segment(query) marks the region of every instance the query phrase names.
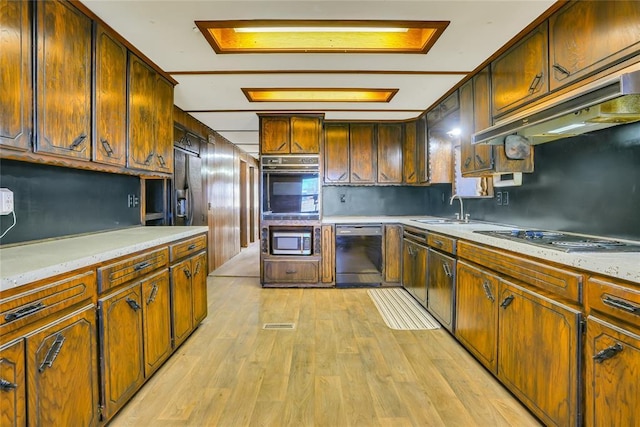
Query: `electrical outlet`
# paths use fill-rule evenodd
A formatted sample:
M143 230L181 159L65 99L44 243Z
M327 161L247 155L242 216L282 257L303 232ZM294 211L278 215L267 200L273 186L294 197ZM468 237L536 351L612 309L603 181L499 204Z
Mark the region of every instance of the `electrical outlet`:
M509 204L509 195L508 191L504 191L502 197L502 204L506 206L507 205Z
M129 194L128 197L127 202L127 206L130 208L137 207L139 204L139 197L134 194Z
M497 192L496 193L496 200L498 205L502 205L503 203L502 194L503 193L499 191Z
M12 191L7 188L0 188L0 215L6 215L11 214L14 210L14 196Z

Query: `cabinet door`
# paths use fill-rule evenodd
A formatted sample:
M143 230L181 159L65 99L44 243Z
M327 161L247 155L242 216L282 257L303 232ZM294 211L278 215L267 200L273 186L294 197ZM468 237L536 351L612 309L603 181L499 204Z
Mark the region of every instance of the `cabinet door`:
M403 270L402 274L403 280L403 285L423 306L427 306L426 274L427 272L427 249L421 245L406 239L403 240Z
M459 88L460 108L460 131L461 129L460 140L461 170L462 175L464 175L476 172L475 165L475 147L472 143L472 136L474 132L474 120L473 87L473 81L469 80Z
M494 118L503 115L532 100L546 94L549 89L547 69L548 69L548 36L547 25L546 21L535 29L513 47L491 63L492 93L492 114Z
M37 134L36 149L41 152L87 160L91 159L91 77L92 71L91 20L67 1L54 1L36 2L37 16Z
M415 184L418 182L417 151L417 121L413 121L405 124L404 138L402 159L402 179L405 184Z
M324 183L349 183L349 124L331 124L325 124L324 157Z
M430 158L430 154L428 134L426 115L422 115L418 120L416 124L416 134L417 156L417 166L418 184L426 184L431 181L430 174L431 176L430 165L431 160ZM447 182L451 182L450 176Z
M24 341L20 340L0 348L0 425L8 427L13 427L26 426L26 387Z
M350 182L353 184L375 183L376 173L376 157L374 128L374 124L350 124Z
M560 425L564 426L577 425L580 405L578 385L580 376L580 312L518 286L501 280L498 300L500 305L499 311L498 378L547 425Z
M208 310L207 307L207 259L206 252L204 252L194 257L193 257L191 262L192 266L192 281L193 303L193 325L194 327L200 323L207 315Z
M323 283L330 283L334 282L335 272L335 237L333 227L332 225L322 225L322 252L321 275L321 279Z
M170 269L172 297L172 314L174 347L177 346L186 339L193 329L193 291L191 283L192 271L190 258L173 265Z
M108 32L102 26L98 26L96 37L95 63L96 67L95 82L95 115L96 139L93 154L93 161L110 164L124 167L126 163L126 144L127 90L126 85L127 49Z
M24 1L0 0L0 27L3 31L0 31L0 68L2 72L2 85L0 85L0 146L22 150L28 150L30 146L30 141L32 114L31 89L32 72L31 49L30 2Z
M296 261L283 259L273 260L265 260L263 264L264 266L264 282L269 283L318 283L319 279L319 263L315 260L306 260Z
M289 117L262 117L260 124L260 146L262 154L288 154L290 151L290 122Z
M590 1L573 1L549 18L549 28L550 88L553 90L582 78L591 73L605 68L640 52L640 1L618 1L614 2Z
M291 117L290 122L291 131L290 148L292 154L318 154L320 146L320 122L319 118L313 117Z
M491 118L490 99L490 74L488 66L473 77L473 125L472 134L490 127L492 122ZM477 171L482 171L490 169L494 166L493 157L494 146L483 144L473 146L474 168ZM474 139L471 136L470 140Z
M144 379L143 334L142 311L143 302L139 282L133 285L105 298L100 300L98 305L101 327L102 341L101 345L104 418L108 419L112 417L120 407L124 405L135 392Z
M403 239L402 262L402 284L405 289L412 294L414 294L413 287L414 289L414 265L415 251L413 248L414 244L410 241L406 239Z
M134 55L129 54L129 120L128 135L129 139L128 166L135 169L154 170L154 158L157 153L154 141L156 137L155 130L155 107L154 103L155 99L156 73L140 59Z
M616 426L631 425L640 413L640 383L637 376L640 371L640 335L613 325L589 315L587 322L587 332L585 358L586 370L585 383L586 387L585 426Z
M377 182L381 184L398 184L402 183L403 164L402 163L403 139L402 124L377 124Z
M145 366L144 371L146 379L168 358L172 351L171 332L170 290L168 270L165 270L145 280L141 283L143 315L144 355Z
M384 281L388 283L397 283L401 282L402 252L402 247L403 235L402 226L398 225L384 225Z
M497 277L458 259L457 263L456 294L456 321L455 334L459 341L486 367L494 374L497 370L497 347L498 313L497 297L499 288L499 282Z
M98 406L98 393L96 319L95 307L93 304L67 316L26 338L26 361L28 384L28 417L30 425L41 426L90 426L97 425L99 421Z
M155 137L154 139L156 151L153 163L153 169L158 172L173 173L173 95L174 91L173 84L161 76L156 74L155 95L155 112L154 116L155 128Z
M455 265L456 259L436 251L429 249L428 264L428 294L427 299L429 312L440 322L442 326L452 332L454 329L454 300L455 292L454 283Z

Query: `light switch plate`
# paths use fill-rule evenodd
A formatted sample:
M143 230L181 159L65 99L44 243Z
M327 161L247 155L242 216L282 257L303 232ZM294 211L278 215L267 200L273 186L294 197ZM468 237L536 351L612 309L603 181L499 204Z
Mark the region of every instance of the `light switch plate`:
M13 192L7 188L0 188L0 215L6 215L11 214L14 210L14 201Z

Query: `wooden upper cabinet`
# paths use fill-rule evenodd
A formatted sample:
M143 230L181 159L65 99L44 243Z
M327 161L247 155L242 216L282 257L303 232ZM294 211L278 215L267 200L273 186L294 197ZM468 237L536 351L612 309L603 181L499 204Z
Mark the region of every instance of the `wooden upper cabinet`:
M640 2L631 0L613 2L593 1L573 1L550 17L549 26L550 89L553 90L582 78L592 73L603 69L640 52Z
M490 104L490 72L488 66L473 77L473 133L483 130L491 126L492 122ZM494 160L493 152L493 147L488 145L474 145L474 166L476 170L483 170L492 165Z
M37 80L37 132L36 149L41 152L86 160L91 159L91 121L92 25L91 20L66 1L56 1L35 2L37 13Z
M472 137L474 130L473 80L469 80L459 88L460 102L460 128L461 132L460 137L461 167L461 171L463 175L476 172L475 163L475 147L472 143Z
M374 124L350 124L350 182L356 184L372 184L376 182L376 157Z
M403 128L402 124L395 123L393 124L377 124L377 182L380 184L398 184L402 183L403 167L402 159L403 145Z
M324 128L324 183L349 183L349 124L343 123L325 123Z
M294 117L282 116L274 116L272 117L261 117L260 122L260 145L262 154L318 154L320 150L321 120L317 117L310 117L298 116Z
M321 126L320 119L316 117L291 117L290 121L291 135L290 150L292 154L318 154L320 150L320 144Z
M289 117L260 117L260 145L262 154L288 154L290 151L290 124Z
M32 119L31 86L32 75L31 46L31 35L29 6L30 2L24 1L0 0L0 29L0 47L0 68L2 72L2 83L0 87L0 146L27 151L30 147L31 123Z
M96 34L95 71L95 119L96 137L93 154L93 160L97 162L111 164L124 167L126 163L126 145L127 89L126 85L127 49L108 32L102 26L98 26Z
M129 143L128 166L132 168L160 172L171 173L173 168L173 86L135 55L129 54Z
M402 179L405 184L418 184L417 149L417 120L415 121L407 122L405 125L404 141L403 146L402 175Z
M492 117L499 117L515 109L532 100L547 94L549 90L548 65L548 37L547 22L545 21L497 59L491 63L492 91Z
M422 116L416 121L416 133L417 165L417 180L419 184L426 184L430 183L430 155L426 114Z

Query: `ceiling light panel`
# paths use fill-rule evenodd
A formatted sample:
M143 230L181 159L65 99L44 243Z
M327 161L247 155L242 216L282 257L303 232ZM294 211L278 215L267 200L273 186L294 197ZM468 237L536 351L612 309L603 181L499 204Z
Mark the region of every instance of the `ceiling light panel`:
M362 89L330 88L307 88L303 89L295 88L241 88L245 95L250 102L385 102L389 102L398 91L398 89Z
M216 53L394 53L426 53L437 40L448 25L449 21L336 21L314 20L310 21L288 20L249 20L245 21L194 21Z

